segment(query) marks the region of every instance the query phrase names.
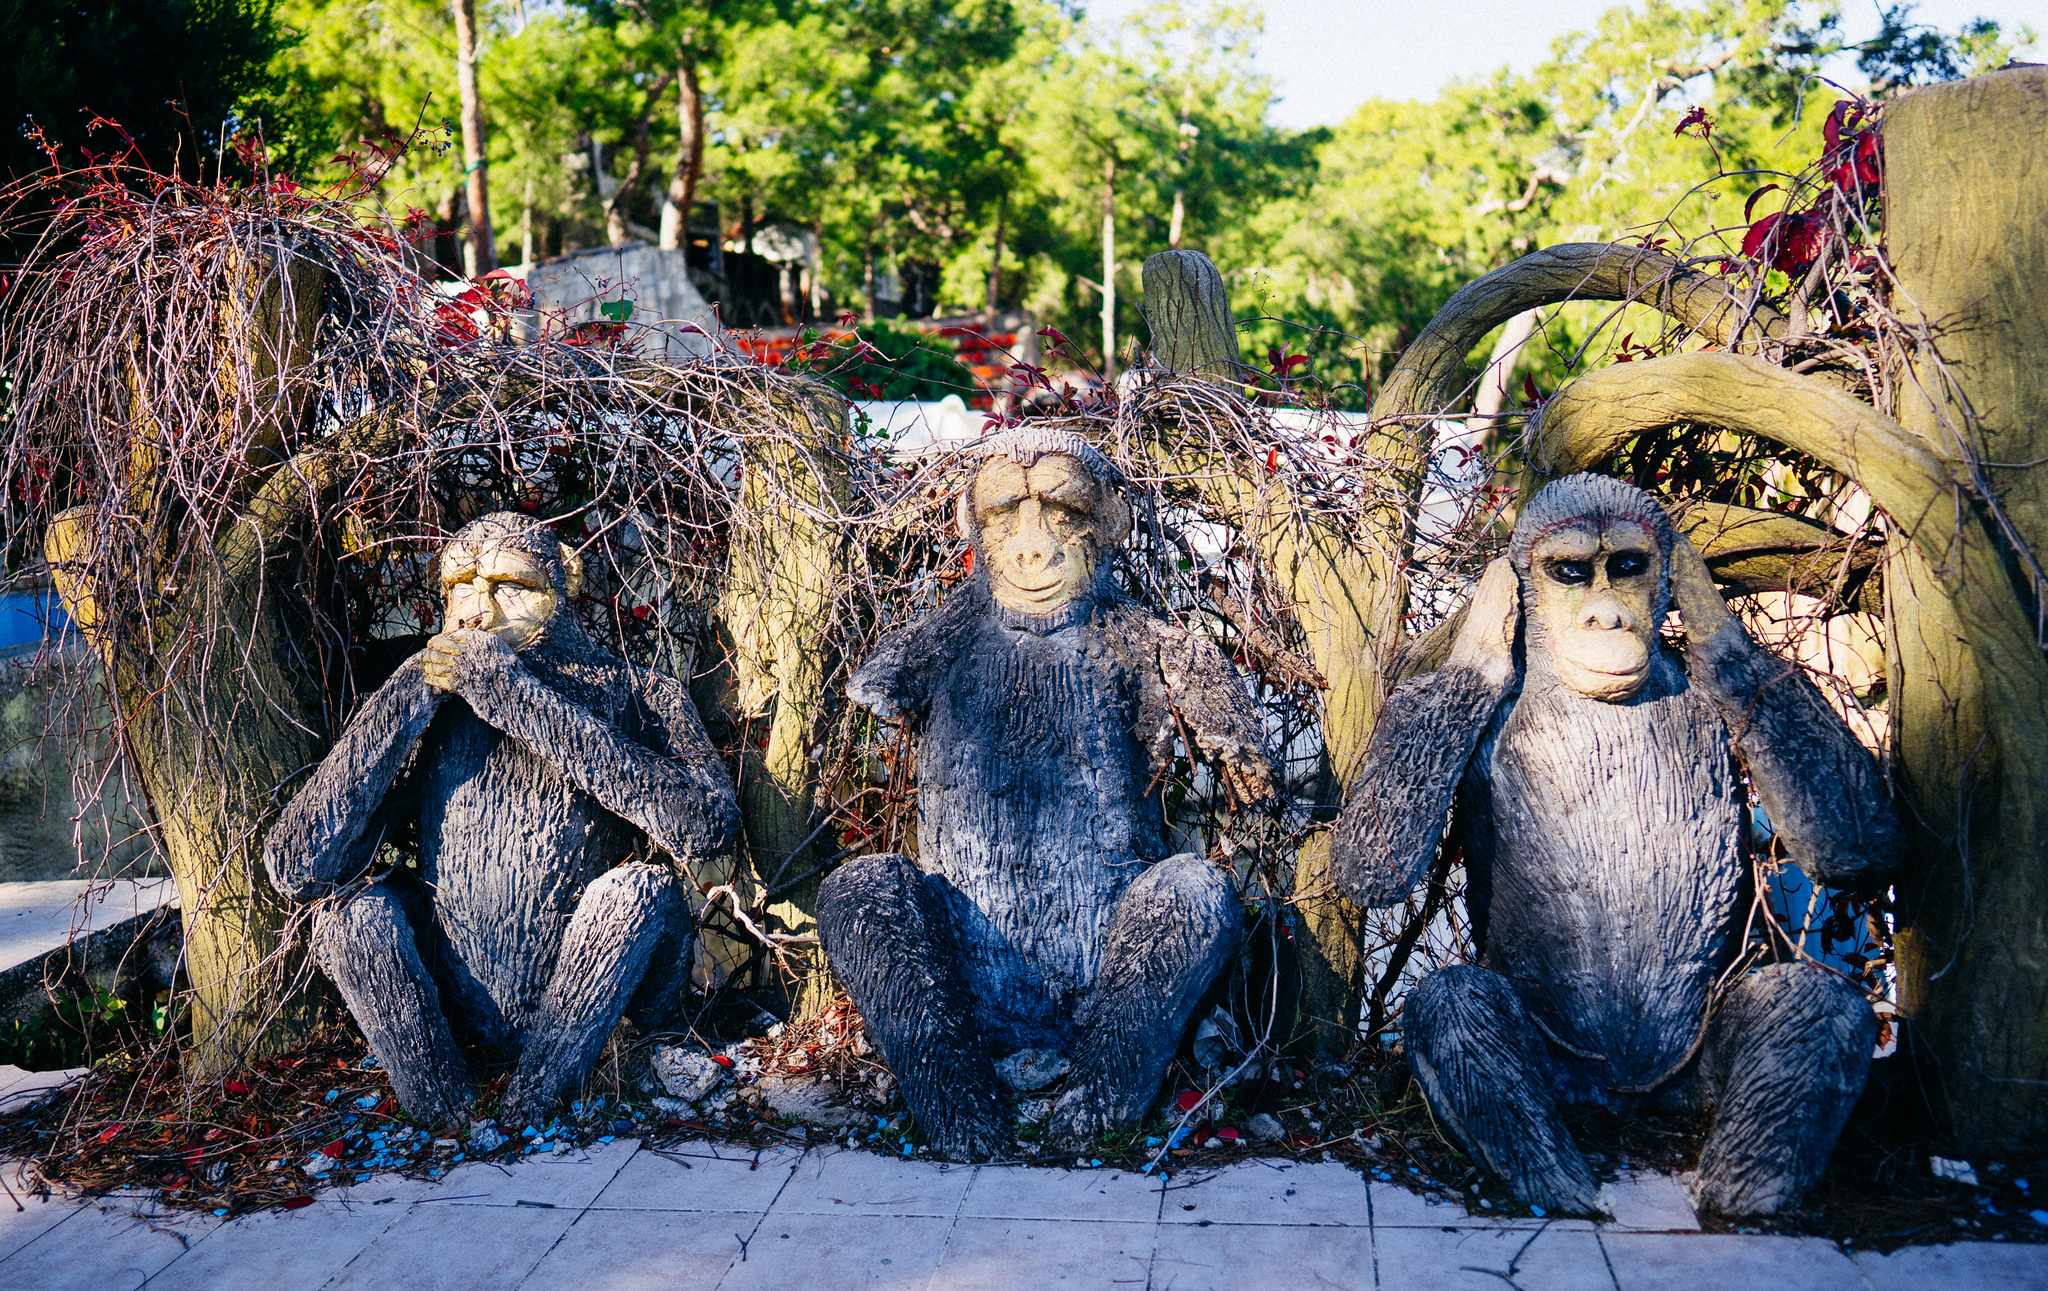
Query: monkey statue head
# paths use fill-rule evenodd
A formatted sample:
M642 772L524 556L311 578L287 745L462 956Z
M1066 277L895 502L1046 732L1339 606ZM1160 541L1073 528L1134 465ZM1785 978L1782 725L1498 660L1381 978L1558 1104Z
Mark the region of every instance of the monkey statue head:
M1131 532L1132 516L1116 467L1078 435L1050 428L1026 427L978 441L969 451L982 463L960 497L959 520L996 601L1012 611L1040 616L1056 613L1092 588L1104 553L1120 546Z
M1650 495L1625 482L1587 473L1555 481L1540 491L1516 522L1508 554L1520 582L1525 639L1532 668L1546 661L1560 683L1588 699L1619 703L1634 697L1646 683L1658 646L1658 631L1669 607L1674 529L1666 512Z
M556 620L558 609L579 591L582 569L579 557L544 524L528 516L508 511L481 516L463 527L444 546L437 559L437 578L445 600L444 633L464 629L490 632L517 650L536 643Z

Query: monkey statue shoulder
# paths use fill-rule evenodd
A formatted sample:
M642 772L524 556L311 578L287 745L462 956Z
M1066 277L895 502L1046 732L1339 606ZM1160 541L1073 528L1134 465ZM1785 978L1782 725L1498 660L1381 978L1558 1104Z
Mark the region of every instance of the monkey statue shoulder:
M944 1153L965 1159L1005 1151L1013 1121L995 1062L1029 1050L1056 1053L1072 1070L1055 1106L1052 1134L1067 1141L1134 1124L1148 1109L1196 1002L1237 947L1241 921L1230 875L1191 853L1169 856L1159 787L1180 731L1219 763L1243 800L1271 795L1259 719L1241 680L1213 644L1134 605L1108 578L1103 559L1127 537L1132 519L1115 468L1076 435L1033 427L987 440L960 503L961 526L975 550L975 574L933 614L884 640L847 687L853 700L912 731L919 798L918 861L894 853L861 858L833 873L820 893L819 922L826 949L927 1135Z
M438 1127L462 1124L472 1096L458 1036L518 1059L500 1115L544 1123L561 1093L581 1085L621 1016L658 1024L679 1007L693 961L694 920L675 868L727 850L738 823L737 798L682 686L598 650L565 608L580 574L572 553L530 518L503 512L472 521L443 548L436 566L447 609L444 629L370 698L284 812L266 842L264 862L275 886L292 900L317 901L312 950L360 1025L408 1112ZM381 843L417 832L417 866L372 870Z
M1468 870L1468 904L1481 963L1435 971L1412 991L1403 1014L1403 1045L1423 1091L1446 1123L1525 1201L1569 1213L1593 1210L1596 1182L1557 1114L1567 1095L1622 1108L1650 1103L1714 1108L1694 1195L1701 1208L1739 1216L1790 1208L1818 1178L1867 1076L1877 1022L1862 994L1842 976L1813 964L1779 963L1725 981L1739 956L1748 883L1746 788L1730 748L1790 852L1818 882L1854 887L1879 881L1896 864L1900 837L1876 763L1808 680L1757 647L1725 607L1701 559L1652 497L1620 481L1582 474L1548 485L1519 517L1508 551L1478 583L1444 668L1402 684L1389 699L1337 827L1332 856L1341 886L1368 908L1397 903L1430 866L1448 813ZM1689 641L1683 659L1663 643L1659 629L1675 606Z

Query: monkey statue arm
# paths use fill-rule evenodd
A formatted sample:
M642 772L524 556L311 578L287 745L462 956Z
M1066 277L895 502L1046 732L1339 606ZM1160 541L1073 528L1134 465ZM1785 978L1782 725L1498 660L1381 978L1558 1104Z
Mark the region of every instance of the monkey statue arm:
M355 716L320 766L283 812L266 839L263 860L274 886L290 900L313 900L356 877L372 861L382 830L372 831L406 762L447 696L425 683L419 658L405 662Z
M1840 887L1854 886L1883 877L1898 864L1903 843L1878 764L1813 684L1797 668L1758 647L1723 602L1700 556L1681 534L1673 547L1671 577L1672 598L1683 619L1689 644L1686 664L1691 681L1718 707L1747 766L1758 797L1787 850L1817 882Z
M1170 764L1175 737L1184 731L1200 752L1215 759L1228 786L1241 804L1249 805L1273 798L1273 769L1265 753L1265 731L1257 709L1237 671L1211 640L1121 601L1110 611L1108 627L1113 636L1135 641L1146 656L1143 672L1158 679L1140 713L1141 737L1146 738L1155 770Z
M646 833L653 843L675 857L703 858L729 848L738 823L737 803L731 786L712 781L703 765L634 743L610 724L558 693L529 672L511 647L489 632L463 631L445 635L461 649L451 673L454 690L484 722L516 740L546 760L608 810ZM667 722L671 738L680 724L678 715Z
M1333 833L1332 856L1337 883L1353 901L1368 909L1397 904L1420 879L1437 852L1459 783L1478 743L1515 679L1513 647L1519 620L1519 585L1514 569L1505 558L1490 563L1473 595L1471 608L1441 670L1403 683L1388 700L1376 726L1362 768Z
M647 742L673 759L695 789L695 802L712 818L707 826L711 834L729 841L737 837L741 822L737 797L726 769L704 726L685 686L667 675L649 669L642 672L635 688L648 738ZM693 853L701 857L725 849L721 847ZM684 853L670 852L679 858Z
M845 687L851 700L889 723L921 715L928 704L931 672L950 664L992 599L983 575L976 575L950 595L936 611L905 627L887 633Z

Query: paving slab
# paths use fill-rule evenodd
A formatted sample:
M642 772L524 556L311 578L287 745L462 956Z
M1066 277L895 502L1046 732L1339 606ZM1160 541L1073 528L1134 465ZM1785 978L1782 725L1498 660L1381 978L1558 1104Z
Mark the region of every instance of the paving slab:
M1852 1258L1874 1291L1919 1291L1931 1287L1965 1288L1969 1291L2039 1291L2048 1285L2048 1246L1979 1242L1906 1248L1887 1254L1860 1251Z
M1148 1284L1157 1227L1148 1223L1085 1222L963 1218L955 1223L931 1286L949 1291L1034 1291L1038 1288L1102 1288L1108 1291L1142 1291Z
M1071 1170L986 1166L978 1169L959 1212L963 1218L1041 1219L1135 1223L1155 1223L1160 1213L1161 1187L1157 1181L1129 1171L1105 1169L1077 1169Z
M1483 1229L1455 1227L1375 1229L1373 1245L1379 1286L1390 1288L1428 1288L1432 1291L1502 1291L1509 1286L1524 1291L1615 1291L1616 1283L1596 1232L1553 1225L1534 1229ZM1803 1283L1789 1282L1783 1285L1807 1291Z
M0 1287L8 1291L132 1291L208 1235L219 1222L185 1213L163 1213L146 1204L124 1201L80 1206L77 1213L20 1247L0 1262Z
M1621 1291L1699 1291L1706 1278L1714 1291L1868 1291L1857 1266L1833 1244L1821 1238L1729 1234L1699 1235L1607 1232L1598 1236Z
M86 1206L75 1200L55 1195L45 1200L23 1190L18 1179L7 1181L13 1196L11 1201L0 1195L0 1261L6 1258L57 1225L77 1215Z
M638 1139L623 1139L564 1154L541 1153L510 1163L466 1162L455 1167L420 1199L429 1202L478 1206L516 1206L580 1210L590 1205L607 1187L640 1146Z
M262 1212L226 1222L170 1262L147 1283L151 1291L317 1291L406 1214L410 1199L401 1200L393 1190L353 1189L352 1193L388 1191L394 1194L384 1201L328 1193L301 1209Z
M520 1291L712 1291L738 1259L743 1241L751 1239L762 1217L757 1214L722 1212L677 1212L590 1209L581 1215L520 1285Z
M1371 1291L1375 1284L1371 1233L1365 1228L1300 1227L1288 1226L1165 1223L1158 1230L1150 1287L1155 1291ZM1497 1284L1491 1291L1508 1291Z
M1339 1164L1299 1164L1282 1160L1243 1162L1212 1171L1182 1171L1167 1184L1161 1218L1163 1224L1266 1224L1370 1227L1367 1193L1360 1175Z
M329 1291L512 1291L556 1244L579 1215L581 1208L542 1208L422 1202L412 1205L322 1286Z
M742 1258L729 1267L719 1291L786 1291L807 1287L837 1291L923 1291L932 1284L954 1222L950 1219L906 1217L846 1217L798 1214L785 1217L771 1211L754 1232Z
M731 1145L694 1142L667 1151L642 1150L623 1166L594 1202L596 1208L761 1213L769 1208L803 1160L803 1152L760 1152Z
M915 1161L899 1162L872 1153L830 1148L813 1150L805 1155L774 1202L776 1214L789 1214L938 1217L951 1218L957 1214L975 1173L975 1167Z

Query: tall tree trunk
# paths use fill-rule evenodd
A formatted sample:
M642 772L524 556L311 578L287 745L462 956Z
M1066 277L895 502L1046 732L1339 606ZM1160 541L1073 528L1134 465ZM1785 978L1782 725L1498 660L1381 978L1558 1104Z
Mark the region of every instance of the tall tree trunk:
M457 42L457 70L469 221L469 236L465 250L466 273L473 278L497 268L490 217L482 116L476 73L477 52L475 0L453 0Z
M1116 299L1115 274L1116 265L1115 242L1114 201L1116 165L1113 157L1105 161L1102 237L1102 293L1103 377L1106 383L1113 386L1117 377L1115 323Z
M1899 957L1904 1009L1934 1060L1958 1147L1968 1152L2048 1151L2048 846L2048 711L2040 651L2022 643L2020 658L1996 655L1937 577L1935 563L1918 550L1901 554L1886 573L1891 625L1890 688L1895 773L1913 843L1901 888ZM1916 91L1886 106L1884 118L1887 244L1899 281L1892 307L1935 333L1898 376L1897 420L1965 478L1978 470L2010 523L2004 549L2012 603L2038 635L2040 602L2028 561L2048 549L2048 346L2048 104L2048 68L2030 66Z
M650 152L651 120L655 104L677 74L672 68L656 81L647 91L646 105L639 118L634 137L634 153L627 172L603 206L609 241L615 247L629 240L624 207L638 192L646 177Z
M1007 192L999 199L998 216L994 234L992 261L987 286L984 329L994 331L999 310L1001 279L1005 240L1007 208Z
M690 213L694 205L696 189L701 178L704 146L703 100L697 67L693 61L685 60L678 66L680 139L676 162L667 190L668 204L662 214L659 246L668 249L683 247L687 239Z

